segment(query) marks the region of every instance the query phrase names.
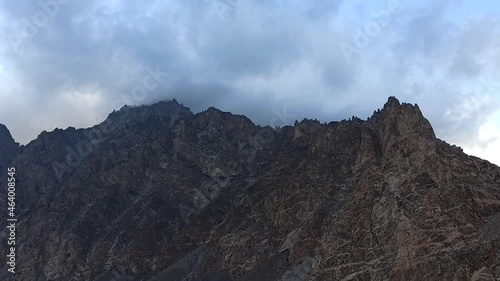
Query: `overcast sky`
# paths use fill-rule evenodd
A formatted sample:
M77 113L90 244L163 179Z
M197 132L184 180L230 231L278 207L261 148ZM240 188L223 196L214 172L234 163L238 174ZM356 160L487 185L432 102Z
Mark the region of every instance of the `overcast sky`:
M213 105L223 110L246 115L259 124L284 125L306 117L326 121L346 119L354 115L367 118L392 95L405 102L417 103L433 125L438 137L463 147L466 152L500 164L500 3L496 1L396 1L274 0L176 0L110 1L43 0L39 1L0 1L0 79L0 123L7 125L16 140L24 145L44 130L51 131L57 127L87 127L103 121L109 113L125 104L148 104L156 101L175 98L196 112Z

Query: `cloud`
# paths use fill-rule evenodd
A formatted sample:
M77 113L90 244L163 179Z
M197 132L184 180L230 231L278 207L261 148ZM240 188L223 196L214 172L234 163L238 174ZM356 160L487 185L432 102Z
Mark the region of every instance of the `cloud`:
M174 97L197 112L212 106L248 116L257 123L283 125L305 117L326 121L343 119L355 115L365 118L384 103L390 94L408 102L417 102L433 124L439 136L459 145L471 147L482 141L481 130L486 124L500 129L500 120L492 121L491 116L499 110L500 90L494 77L498 77L500 64L499 45L499 15L490 15L488 4L483 4L484 16L454 16L460 4L454 1L435 1L415 4L394 0L369 2L323 1L206 0L202 1L150 0L134 3L122 0L96 1L41 0L18 3L4 2L0 3L0 26L5 32L0 43L0 97L10 102L0 105L0 122L6 123L18 141L25 143L36 137L40 131L69 126L83 127L95 124L124 103L149 103ZM149 74L148 69L156 69L169 75L138 99L131 98ZM493 142L488 144L488 152L500 148ZM37 25L43 18L43 12L47 15L43 25Z

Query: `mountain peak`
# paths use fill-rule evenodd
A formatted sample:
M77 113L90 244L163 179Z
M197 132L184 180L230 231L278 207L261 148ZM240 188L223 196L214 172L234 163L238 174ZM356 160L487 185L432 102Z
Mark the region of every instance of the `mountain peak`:
M6 164L12 159L17 152L19 147L19 144L15 142L10 132L6 126L2 124L0 124L0 168L3 169Z
M401 106L401 105L398 99L394 96L390 96L384 106L384 110L386 108L392 107L396 107Z
M14 140L10 132L7 127L3 124L0 123L0 143L9 142L14 142Z
M417 104L404 103L400 103L396 97L390 96L381 110L374 112L373 116L369 119L372 126L378 133L382 140L384 151L388 150L399 138L412 138L416 139L432 140L436 139L434 131L430 123L423 115Z
M125 105L117 111L112 112L108 117L108 119L113 120L117 119L127 123L131 121L134 121L142 123L147 121L150 118L154 116L163 120L168 119L176 120L187 116L192 115L192 113L189 108L183 105L178 103L176 99L165 101L160 101L156 103L150 105L146 105L134 106Z
M375 112L372 117L373 118L380 121L380 120L384 119L387 121L391 120L397 122L404 122L409 123L420 124L425 123L425 125L431 127L430 123L423 115L418 105L409 103L400 103L398 99L394 96L390 96L387 101L384 105L382 109Z

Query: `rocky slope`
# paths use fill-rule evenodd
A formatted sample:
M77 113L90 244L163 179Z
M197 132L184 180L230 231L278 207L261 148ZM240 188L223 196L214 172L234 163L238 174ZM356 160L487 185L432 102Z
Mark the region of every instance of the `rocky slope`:
M436 138L430 124L423 116L417 105L402 104L393 97L367 121L358 118L325 124L308 119L279 129L256 126L246 117L223 112L214 108L195 114L174 100L149 106L125 107L109 116L105 122L89 129L69 129L44 132L26 146L18 147L4 128L0 126L0 166L12 165L17 168L18 234L18 266L16 275L0 275L7 280L170 280L217 281L358 280L500 280L500 168L486 161L464 154L461 149ZM5 205L6 189L2 188L1 200ZM1 252L6 253L5 232ZM0 212L0 220L6 221L6 212ZM2 254L0 262L5 265L6 257Z
M19 144L15 142L6 126L2 124L0 124L0 168L3 172L5 170L7 166L12 160L16 155L18 153L19 145Z

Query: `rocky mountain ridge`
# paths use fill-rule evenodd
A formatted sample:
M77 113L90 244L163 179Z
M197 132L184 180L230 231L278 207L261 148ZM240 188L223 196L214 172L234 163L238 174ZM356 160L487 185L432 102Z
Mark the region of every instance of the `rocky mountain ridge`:
M500 280L500 168L486 161L464 154L460 149L436 138L431 125L423 116L418 106L400 102L392 96L385 105L366 121L357 118L325 124L307 119L279 129L257 126L244 116L223 112L214 108L195 114L176 101L162 102L150 106L126 107L110 114L106 121L91 128L58 130L43 133L27 145L19 147L4 127L0 126L0 169L12 165L17 169L19 223L18 230L18 273L13 276L0 272L1 280L182 280L205 281L248 280ZM6 252L6 231L2 235L2 252ZM5 207L7 194L3 188L0 203ZM6 212L0 212L0 220L6 221ZM7 258L3 254L0 263L5 264ZM6 185L3 175L0 184Z

